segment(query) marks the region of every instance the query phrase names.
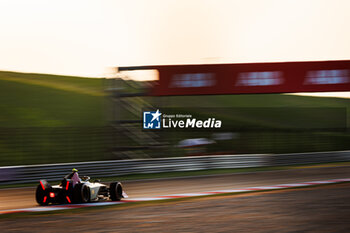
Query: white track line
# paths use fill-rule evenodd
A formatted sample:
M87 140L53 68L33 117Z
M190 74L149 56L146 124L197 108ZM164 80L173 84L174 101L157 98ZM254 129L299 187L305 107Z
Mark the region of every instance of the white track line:
M334 184L344 182L350 182L350 178L345 178L343 179L337 179L305 182L285 184L281 184L265 186L247 187L249 188L234 189L218 190L193 193L176 194L164 195L156 197L134 198L126 198L119 202L100 202L81 204L73 204L59 205L45 206L30 208L16 209L6 210L0 211L0 214L6 214L28 212L37 212L52 211L72 209L89 207L94 206L101 206L114 205L126 203L131 202L139 202L148 201L165 200L172 199L189 197L206 196L218 194L232 193L251 192L267 190L285 189L289 188L302 187L308 187L323 184Z

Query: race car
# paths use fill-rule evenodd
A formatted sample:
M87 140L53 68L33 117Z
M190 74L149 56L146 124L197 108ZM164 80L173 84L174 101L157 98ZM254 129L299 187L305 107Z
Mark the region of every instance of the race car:
M128 196L123 191L122 184L119 182L111 182L109 186L102 184L98 179L93 182L89 182L90 178L89 176L83 176L80 183L77 183L73 188L73 184L72 180L65 177L59 185L55 185L51 186L46 180L40 180L39 184L36 190L36 200L39 205L58 204L83 203L94 202L104 200L120 201L122 197L123 198Z

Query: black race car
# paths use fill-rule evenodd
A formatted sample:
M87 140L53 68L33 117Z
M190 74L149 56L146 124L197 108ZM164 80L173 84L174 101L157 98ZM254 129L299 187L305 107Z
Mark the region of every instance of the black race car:
M89 183L90 177L84 176L82 179L81 183L77 183L73 188L73 184L72 180L65 177L59 185L52 186L45 180L41 180L36 190L36 200L39 205L58 204L80 203L84 203L105 200L120 201L122 198L127 197L125 193L120 182L113 182L108 186L99 182L101 181L97 180Z

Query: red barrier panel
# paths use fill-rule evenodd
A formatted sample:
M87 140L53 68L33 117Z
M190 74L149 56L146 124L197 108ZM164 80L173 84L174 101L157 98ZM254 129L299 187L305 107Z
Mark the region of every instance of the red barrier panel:
M250 93L283 93L306 92L350 91L350 61L318 61L314 62L253 63L231 64L186 65L147 66L139 67L120 67L119 71L132 70L136 70L155 69L159 71L159 80L150 93L154 96L185 95L237 94Z

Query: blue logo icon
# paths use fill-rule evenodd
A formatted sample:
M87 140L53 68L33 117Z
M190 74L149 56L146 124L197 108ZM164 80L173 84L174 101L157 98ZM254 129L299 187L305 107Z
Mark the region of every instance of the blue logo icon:
M160 129L161 127L161 117L160 117L162 113L159 112L159 109L156 111L143 112L143 129Z

